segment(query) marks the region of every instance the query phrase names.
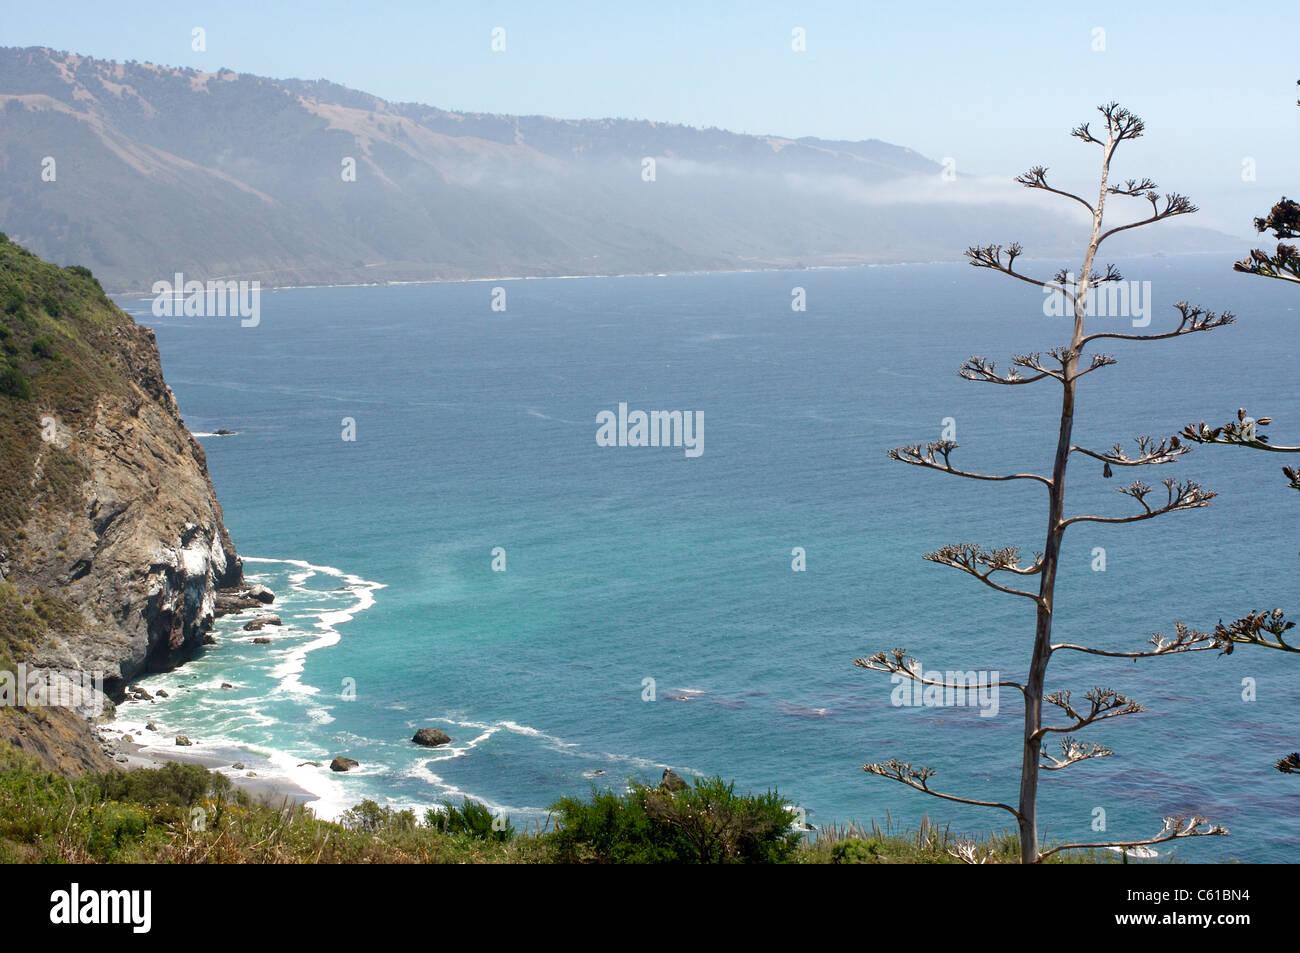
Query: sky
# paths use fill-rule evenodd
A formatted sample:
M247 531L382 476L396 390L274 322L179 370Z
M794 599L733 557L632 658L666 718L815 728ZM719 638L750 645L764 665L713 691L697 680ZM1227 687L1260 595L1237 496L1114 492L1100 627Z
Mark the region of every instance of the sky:
M0 0L0 46L45 46L98 57L309 79L324 78L392 100L420 102L454 110L580 118L627 117L784 136L883 140L907 146L937 160L952 158L958 173L1009 177L1037 163L1053 169L1053 185L1095 189L1097 150L1067 137L1070 127L1094 117L1097 104L1116 99L1144 118L1148 133L1116 162L1120 178L1151 176L1163 190L1187 193L1203 208L1197 223L1249 235L1251 219L1300 183L1299 63L1287 54L1300 27L1300 4L1289 2L1247 9L1220 2L960 3L790 2L381 2L99 2L72 0L47 5ZM194 28L203 29L206 49L193 50ZM504 50L493 50L493 30L504 30ZM795 29L803 30L804 50L795 50Z

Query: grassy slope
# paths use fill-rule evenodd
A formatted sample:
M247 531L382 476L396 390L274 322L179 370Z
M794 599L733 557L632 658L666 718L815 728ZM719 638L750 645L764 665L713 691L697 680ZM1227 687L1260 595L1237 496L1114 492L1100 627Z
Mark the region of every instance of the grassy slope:
M45 771L36 760L0 742L0 863L504 863L543 864L560 862L561 848L550 833L535 831L497 841L462 833L448 834L415 821L414 815L372 808L371 823L362 828L317 820L305 807L278 809L251 803L223 777L195 765L172 764L162 769L87 775L73 781ZM959 862L946 850L956 839L929 826L917 833L883 831L873 827L871 831L837 828L825 831L816 843L800 843L788 862L819 864L942 864ZM1002 835L980 846L992 851L991 863L1017 863L1018 849L1014 835ZM1053 857L1049 862L1115 862L1112 858L1091 853L1077 858ZM197 815L203 822L199 830L193 822Z
M42 455L43 479L33 488L33 469L42 445L42 416L60 420L80 420L93 411L100 395L111 392L129 394L120 352L119 333L130 326L130 319L111 303L88 270L77 267L61 268L43 261L0 234L0 553L8 553L21 539L21 525L35 509L63 507L75 499L74 492L86 475L65 455Z

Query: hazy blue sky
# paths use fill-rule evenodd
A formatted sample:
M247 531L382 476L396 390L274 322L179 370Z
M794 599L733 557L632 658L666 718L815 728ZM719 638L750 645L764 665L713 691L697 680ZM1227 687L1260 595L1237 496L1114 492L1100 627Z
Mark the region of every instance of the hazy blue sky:
M960 172L1006 176L1040 162L1053 168L1062 183L1082 187L1094 173L1095 153L1065 135L1101 101L1117 98L1146 119L1149 133L1119 164L1120 175L1151 175L1163 188L1188 192L1206 210L1200 224L1227 227L1300 184L1299 64L1287 55L1300 28L1300 4L1285 2L1252 12L1221 2L1033 3L823 3L419 2L101 2L70 0L51 5L2 1L0 46L43 45L110 59L134 59L213 70L222 67L276 77L326 78L391 99L424 102L451 109L582 118L612 116L645 118L748 132L850 139L876 138L907 145L933 158L954 157ZM206 29L207 52L191 51L191 29ZM505 28L506 51L491 51L491 30ZM791 49L793 28L806 30L806 52ZM1254 158L1257 181L1242 181L1242 162ZM1094 51L1095 28L1104 30L1104 51Z

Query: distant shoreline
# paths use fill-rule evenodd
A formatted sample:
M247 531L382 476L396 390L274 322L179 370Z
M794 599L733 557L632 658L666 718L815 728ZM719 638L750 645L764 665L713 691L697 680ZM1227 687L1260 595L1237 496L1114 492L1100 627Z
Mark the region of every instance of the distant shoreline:
M841 264L822 264L801 266L792 264L751 268L707 269L655 272L538 275L379 280L366 282L316 282L267 286L266 291L308 290L312 289L389 287L468 283L509 282L535 280L566 280L698 276L792 272L836 271L892 267L913 267L927 265L962 264L967 260L963 257L923 260L885 261L866 261ZM1154 260L1210 256L1217 258L1241 251L1235 248L1231 250L1152 252L1118 256L1122 259ZM106 290L108 296L138 299L151 299L155 296L151 290ZM1047 256L1033 258L1023 255L1019 260L1025 262L1059 262L1066 258ZM233 280L239 278L256 279L247 275L206 276L203 280ZM1224 268L1232 268L1230 260Z

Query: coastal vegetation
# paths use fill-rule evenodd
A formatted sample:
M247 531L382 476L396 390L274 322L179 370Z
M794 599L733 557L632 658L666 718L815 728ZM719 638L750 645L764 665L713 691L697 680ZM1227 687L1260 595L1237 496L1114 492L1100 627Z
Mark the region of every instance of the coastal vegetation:
M75 779L46 770L34 757L0 742L0 863L679 863L938 864L1014 862L1020 853L1014 833L996 833L974 842L923 821L918 831L828 824L814 839L795 827L788 803L775 791L743 796L721 778L697 779L693 785L652 787L633 782L624 793L593 790L590 798L563 797L553 805L547 821L517 832L477 802L447 803L418 818L415 812L363 801L336 822L318 820L307 806L257 803L222 775L197 765L172 763L159 768L88 773ZM1089 852L1070 861L1116 863L1119 857Z
M41 418L53 421L76 419L97 397L121 379L121 370L114 362L114 334L129 320L110 303L89 271L82 267L62 268L41 260L0 233L0 440L5 448L0 457L0 548L7 551L19 541L16 536L35 509L53 509L74 504L76 489L88 476L72 457L62 454L41 454L42 445L59 441L59 434L42 430ZM42 457L43 480L38 488L30 478L38 456Z

